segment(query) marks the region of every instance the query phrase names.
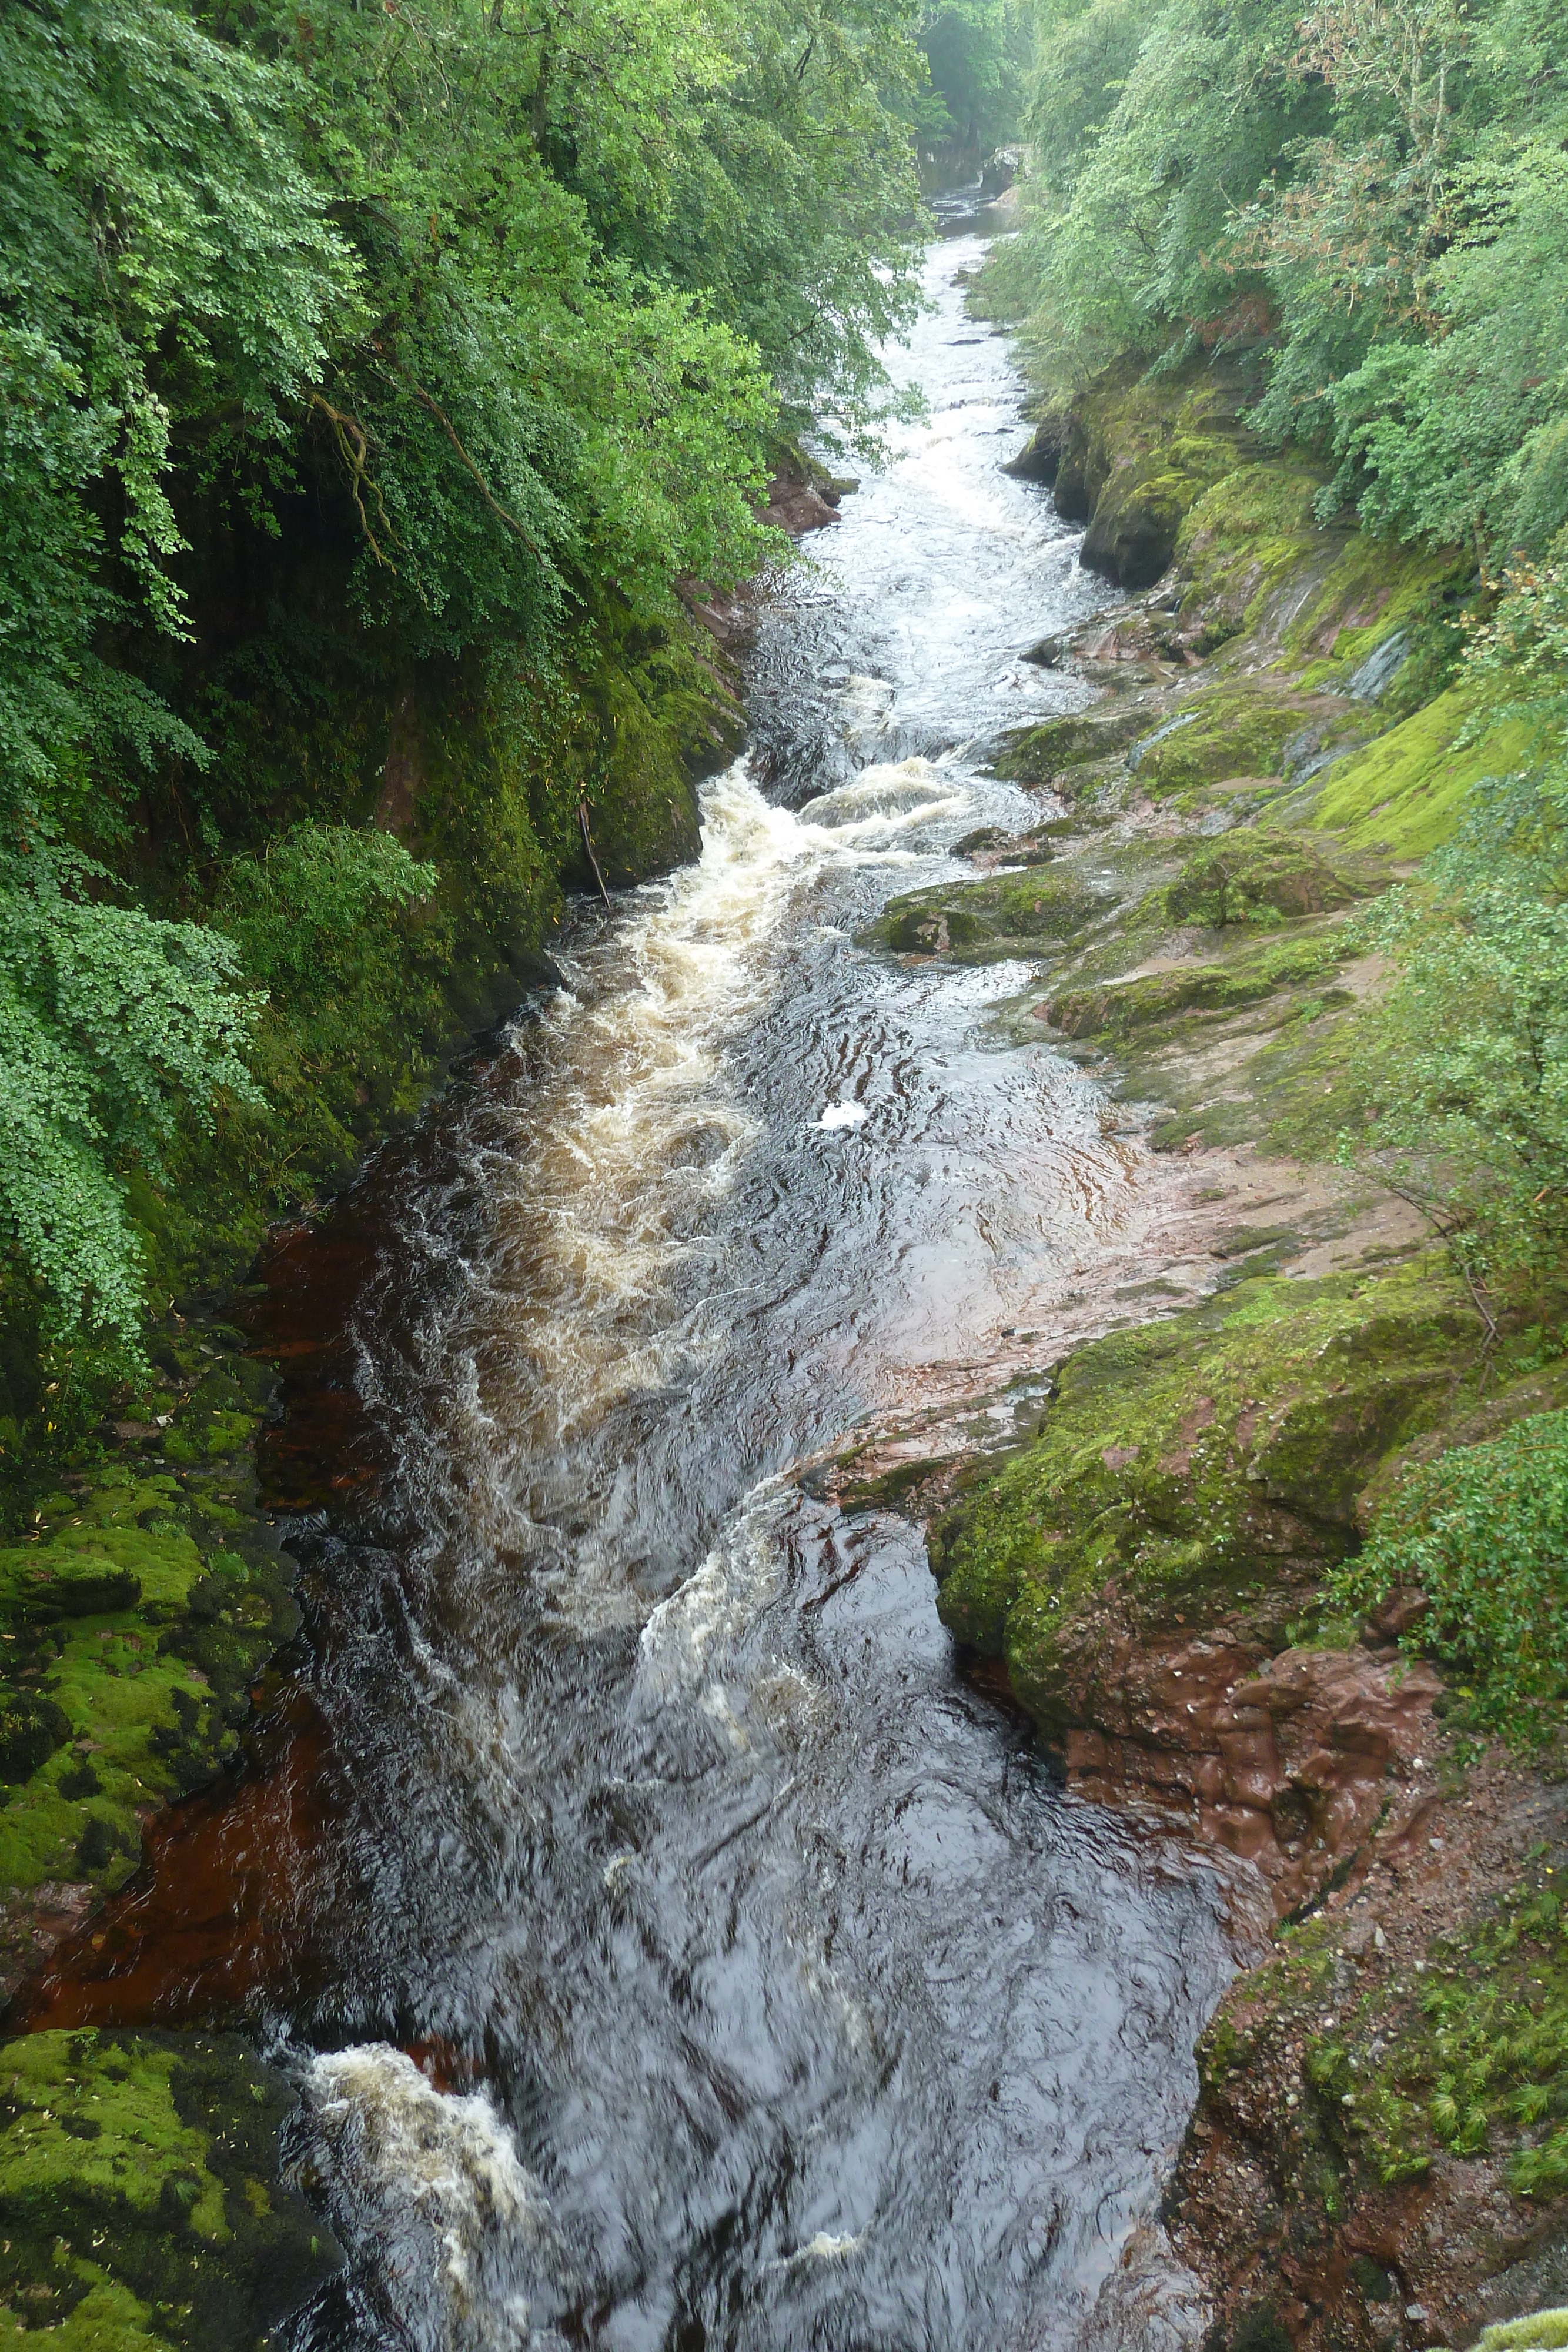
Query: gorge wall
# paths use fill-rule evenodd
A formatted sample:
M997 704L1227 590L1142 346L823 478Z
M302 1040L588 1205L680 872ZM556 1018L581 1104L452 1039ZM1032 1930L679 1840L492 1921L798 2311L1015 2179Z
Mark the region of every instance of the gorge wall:
M1479 1294L1424 1218L1346 1144L1375 1112L1364 1045L1389 973L1364 930L1365 911L1447 836L1469 785L1518 756L1516 719L1480 709L1456 668L1459 615L1477 591L1466 563L1314 519L1321 469L1249 439L1237 371L1197 362L1165 378L1113 368L1035 436L1015 466L1087 526L1082 560L1141 595L1033 656L1095 689L1079 714L1017 734L1000 765L1040 793L1042 823L1017 840L975 843L976 879L894 902L880 929L890 950L971 961L1027 955L1038 974L1008 1016L1014 1035L1047 1035L1101 1076L1121 1119L1142 1125L1172 1218L1166 1262L1101 1310L1102 1331L1049 1365L1050 1399L1027 1443L976 1454L955 1427L914 1428L845 1458L832 1475L840 1496L922 1517L945 1617L982 1679L1027 1710L1068 1785L1253 1864L1276 1916L1272 1956L1238 1978L1203 2042L1200 2100L1166 2196L1169 2241L1207 2296L1209 2352L1468 2345L1490 2321L1560 2298L1568 2277L1568 2218L1550 2133L1568 2090L1557 2032L1563 1983L1554 1873L1564 1853L1560 1765L1465 1737L1463 1676L1421 1654L1422 1594L1398 1591L1369 1620L1335 1613L1323 1591L1412 1468L1568 1404L1568 1371L1542 1338L1542 1302Z

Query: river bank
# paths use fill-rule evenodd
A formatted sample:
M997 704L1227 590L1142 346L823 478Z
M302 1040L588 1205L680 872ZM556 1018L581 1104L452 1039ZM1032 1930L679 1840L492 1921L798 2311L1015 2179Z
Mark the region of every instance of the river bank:
M1452 676L1457 616L1472 591L1462 564L1314 522L1312 468L1248 444L1232 372L1198 367L1173 383L1113 371L1033 439L1018 466L1087 528L1084 558L1147 592L1034 654L1098 689L1082 713L1013 736L998 765L1039 793L1039 824L967 845L977 878L892 902L877 930L887 950L973 963L1022 953L1045 961L1003 1017L1012 1036L1044 1033L1103 1078L1115 1119L1148 1153L1134 1278L1084 1297L997 1392L991 1412L938 1411L837 1457L818 1475L845 1506L907 1509L925 1524L943 1613L984 1682L1026 1711L1069 1786L1239 1855L1260 1872L1277 1917L1274 1956L1237 1979L1203 2038L1200 2095L1163 2208L1186 2289L1140 2287L1148 2243L1130 2249L1129 2292L1156 2342L1178 2342L1201 2307L1209 2347L1465 2346L1490 2321L1563 2299L1568 2208L1527 2157L1559 2097L1555 1870L1565 1850L1559 1758L1523 1761L1455 1732L1453 1680L1400 1648L1420 1596L1363 1626L1324 1611L1323 1577L1357 1545L1406 1468L1568 1401L1534 1311L1492 1314L1405 1199L1340 1162L1367 1109L1357 1045L1385 975L1355 918L1445 835L1468 783L1509 763L1509 723L1476 721Z
M920 362L942 387L936 412L886 476L845 511L821 575L783 595L752 655L753 767L709 786L702 865L574 929L564 979L359 1197L359 1208L279 1235L271 1272L298 1312L266 1334L188 1315L165 1394L127 1444L152 1475L110 1507L81 1491L38 1521L56 1597L86 1558L156 1541L174 1612L159 1664L208 1746L167 1757L128 1717L122 1746L40 1767L128 1810L104 1881L128 1880L149 1798L142 1749L196 1778L239 1732L226 1715L302 1597L308 1633L273 1691L269 1750L225 1822L221 1801L162 1817L149 1870L104 1924L62 1904L66 1965L34 1980L12 2120L11 2308L204 2347L293 2303L327 2314L334 2341L489 2342L519 2292L559 2315L581 2308L590 2280L623 2325L745 2293L768 2313L770 2340L834 2341L869 2308L887 2342L947 2343L1047 2313L1085 2345L1462 2340L1489 2263L1540 2217L1466 2156L1399 2189L1395 2223L1334 2068L1355 2079L1442 1921L1427 1906L1466 1873L1477 1906L1521 1877L1555 1801L1541 1777L1484 1762L1459 1787L1437 1676L1401 1665L1387 1627L1347 1642L1313 1602L1404 1454L1558 1400L1551 1367L1492 1343L1417 1216L1333 1160L1358 1012L1380 982L1349 928L1417 854L1455 765L1419 692L1422 632L1446 628L1442 567L1390 564L1311 519L1309 477L1275 475L1218 418L1175 437L1238 455L1188 467L1175 582L1121 608L1071 564L1071 541L997 459L1018 439L1003 370L946 303ZM244 1528L214 1516L327 1505L293 1601ZM57 1639L106 1651L99 1690L151 1692L143 1633L54 1610L38 1695ZM269 2143L238 2141L250 2185L228 2181L227 2147L246 2107L274 2119L301 2084L293 2176L315 2218L278 2191ZM1487 2252L1449 2174L1511 2200ZM1221 1997L1232 1958L1282 1917L1279 1954ZM226 2066L226 2107L183 2075L198 2041ZM1008 1727L1023 1710L1070 1790L1064 1801ZM181 2300L171 2261L220 2283L227 2313ZM966 1685L931 1610L926 1528L942 1611L974 1665ZM1053 641L1022 636L998 668L998 628L1051 614ZM939 2255L953 2301L945 2318L916 2291ZM1146 478L1169 478L1156 416L1143 422ZM276 2077L216 2021L273 2038ZM281 1423L248 1347L288 1373ZM225 2208L277 2216L259 2248ZM136 2112L96 2110L128 2073Z

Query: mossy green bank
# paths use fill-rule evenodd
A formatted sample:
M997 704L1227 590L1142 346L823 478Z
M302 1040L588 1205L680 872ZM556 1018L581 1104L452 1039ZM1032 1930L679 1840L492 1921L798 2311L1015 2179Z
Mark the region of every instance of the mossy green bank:
M211 2352L255 2345L337 2266L338 2252L323 2226L279 2179L279 2134L294 2102L289 2084L231 2035L49 2032L0 2044L0 2323L56 2352Z
M1489 1347L1487 1329L1463 1284L1438 1254L1383 1275L1309 1280L1248 1272L1277 1235L1237 1234L1232 1281L1201 1307L1082 1347L1053 1370L1053 1394L1035 1439L1005 1462L982 1464L927 1535L942 1617L968 1651L1006 1661L1010 1685L1049 1741L1092 1717L1081 1687L1085 1658L1107 1612L1120 1629L1152 1634L1178 1624L1227 1629L1270 1654L1321 1620L1324 1576L1362 1540L1358 1502L1385 1464L1428 1433L1459 1429L1486 1387L1493 1411L1539 1412L1556 1399L1533 1365L1533 1339L1518 1343L1528 1373Z
M293 1568L256 1502L253 1439L277 1382L234 1328L211 1321L172 1326L156 1343L163 1362L149 1423L122 1430L116 1454L79 1468L36 1506L26 1529L0 1551L0 1895L12 1927L11 1972L29 1955L28 1899L40 1885L63 1882L113 1889L141 1858L141 1824L166 1801L204 1781L235 1749L256 1675L298 1621L289 1591Z

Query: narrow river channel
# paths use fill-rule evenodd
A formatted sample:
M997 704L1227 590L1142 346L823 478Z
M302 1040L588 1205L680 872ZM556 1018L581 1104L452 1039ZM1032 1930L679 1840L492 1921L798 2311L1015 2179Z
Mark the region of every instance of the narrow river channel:
M957 1672L916 1529L879 1515L844 1519L791 1470L862 1423L986 1391L1113 1242L1139 1164L1092 1082L1041 1046L1008 1045L991 1017L1026 971L888 959L856 940L888 896L956 870L951 845L977 825L1039 823L1040 803L982 773L999 729L1073 704L1073 687L1020 656L1095 601L1044 494L1001 472L1022 436L1009 347L962 311L981 236L961 221L930 250L928 312L899 362L930 404L768 607L752 664L753 750L706 788L701 863L574 919L550 986L318 1234L279 1247L288 1331L340 1313L331 1349L298 1347L292 1414L273 1457L280 1496L308 1457L337 1495L304 1528L306 1636L274 1711L273 1769L215 1807L186 1809L91 1984L61 1990L59 2017L242 2015L305 2084L292 2158L346 2250L349 2267L284 2334L294 2352L590 2345L608 2352L971 2352L1094 2343L1093 2298L1157 2189L1193 2092L1192 2043L1230 1969L1217 1882L1189 1857L1055 1790L1021 1729Z

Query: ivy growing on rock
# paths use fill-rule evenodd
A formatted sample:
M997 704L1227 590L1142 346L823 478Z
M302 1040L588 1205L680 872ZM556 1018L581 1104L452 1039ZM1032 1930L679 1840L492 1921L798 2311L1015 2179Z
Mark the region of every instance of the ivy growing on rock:
M1364 1613L1404 1588L1424 1596L1427 1606L1413 1640L1458 1670L1469 1721L1519 1746L1549 1737L1561 1720L1563 1698L1568 1694L1568 1412L1531 1414L1490 1442L1455 1448L1406 1478L1382 1513L1364 1549L1330 1572L1327 1586L1330 1607Z

